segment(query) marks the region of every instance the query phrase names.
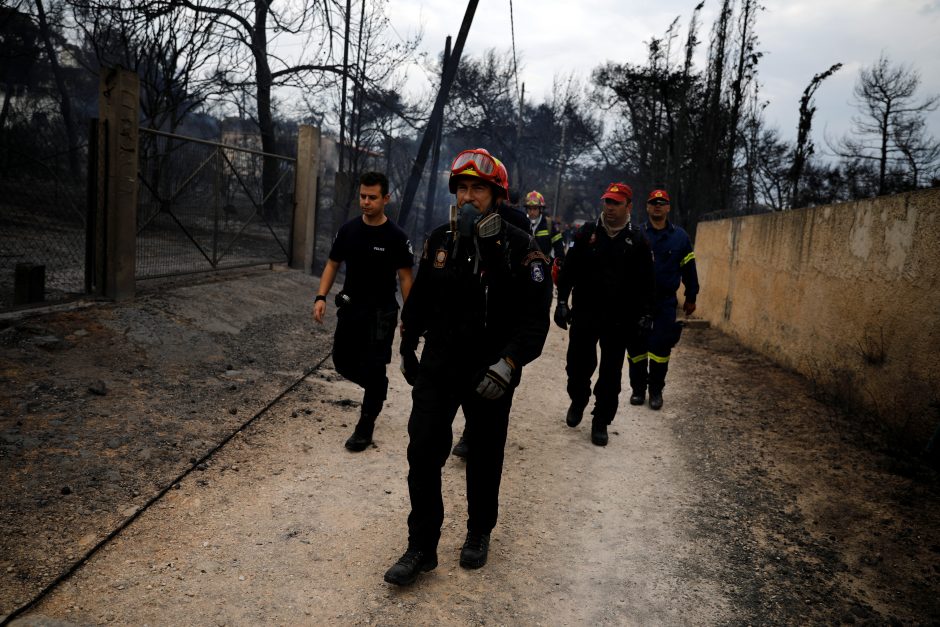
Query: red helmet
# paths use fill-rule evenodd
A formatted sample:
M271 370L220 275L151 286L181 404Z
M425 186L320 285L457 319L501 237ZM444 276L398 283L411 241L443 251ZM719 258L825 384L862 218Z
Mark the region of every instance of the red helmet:
M525 205L527 208L531 207L535 207L544 208L546 205L545 200L543 195L537 191L533 190L526 195Z
M504 165L485 149L480 148L461 151L452 163L449 184L449 189L452 194L456 192L455 176L473 176L481 178L496 189L496 200L508 200L509 193L508 172Z

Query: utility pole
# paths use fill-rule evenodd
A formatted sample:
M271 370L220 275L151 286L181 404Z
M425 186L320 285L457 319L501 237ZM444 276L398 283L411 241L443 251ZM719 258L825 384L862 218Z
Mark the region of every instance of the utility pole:
M521 190L521 166L520 168L521 156L519 153L519 147L521 143L521 138L523 123L523 113L525 86L523 81L521 87L517 120L515 141L514 150L515 158L513 166L513 179L515 182L515 187Z
M425 129L403 197L401 210L398 219L399 224L405 223L412 206L426 163L429 150L443 115L443 109L448 96L450 87L454 80L462 52L479 0L469 0L467 8L451 55L446 66L441 85L432 112L431 117Z
M563 118L562 125L558 169L556 179L552 218L553 222L557 222L557 217L560 200L560 195L561 183L565 162L566 135L567 123Z
M434 204L434 200L436 193L440 152L440 145L442 140L443 120L443 115L441 121L437 127L435 141L434 141L428 185L425 207L424 226L427 231L433 219ZM445 42L445 46L442 69L442 77L446 70L451 51L451 37L447 36ZM415 230L417 236L417 217L415 220ZM411 241L416 241L416 237Z
M344 162L344 151L346 112L348 65L348 58L350 31L351 11L351 0L347 0L346 5L346 16L343 63L343 70L341 94L340 131L338 149L338 168L337 172L343 172Z

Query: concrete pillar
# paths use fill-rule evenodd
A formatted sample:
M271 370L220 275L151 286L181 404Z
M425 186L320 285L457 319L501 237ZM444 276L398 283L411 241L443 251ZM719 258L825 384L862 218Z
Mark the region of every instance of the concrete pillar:
M310 274L313 268L317 189L317 180L320 158L320 128L303 125L299 129L295 178L295 205L294 210L290 267L295 268L302 268L305 273Z
M136 225L138 190L139 79L135 73L119 68L102 71L99 83L99 111L103 140L99 146L100 193L98 197L99 235L99 253L103 253L103 262L99 264L101 275L97 284L98 290L102 295L118 300L132 298L135 291Z

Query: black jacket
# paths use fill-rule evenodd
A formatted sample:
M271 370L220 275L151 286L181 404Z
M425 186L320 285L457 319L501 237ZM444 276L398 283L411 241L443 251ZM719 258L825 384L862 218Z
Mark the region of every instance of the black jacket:
M546 256L550 256L554 251L554 257L559 258L564 258L565 254L565 245L563 240L563 236L557 229L555 224L551 221L544 214L539 216L539 220L533 231L533 235L539 248Z
M569 295L573 293L571 308L576 319L587 316L591 319L612 322L634 323L640 316L652 314L655 289L653 260L649 244L637 228L628 223L612 240L598 219L596 223L587 223L578 229L558 276L558 300L567 303Z
M427 239L414 284L402 311L403 350L416 348L420 336L426 337L421 360L421 369L436 378L469 383L502 357L508 357L515 365L514 378L517 382L522 367L540 355L548 331L552 286L548 261L527 233L503 221L502 233L485 241L478 261L474 242L460 238L445 225L436 228Z

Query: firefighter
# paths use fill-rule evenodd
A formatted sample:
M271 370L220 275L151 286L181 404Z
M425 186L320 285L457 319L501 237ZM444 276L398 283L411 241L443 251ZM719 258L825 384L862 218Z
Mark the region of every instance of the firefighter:
M508 199L499 201L496 210L502 220L523 230L529 229L529 223L525 213L519 208L520 192L515 188L510 188L508 192ZM462 433L452 450L453 455L465 460L467 457L469 450L465 434Z
M537 191L533 190L526 195L525 205L530 224L530 230L541 251L547 256L562 260L565 254L565 246L562 233L558 231L555 224L545 215L546 206L544 196Z
M402 311L401 370L413 387L413 404L408 425L408 484L411 508L408 518L408 546L403 556L385 573L385 581L399 586L413 583L419 573L435 569L444 511L440 474L450 451L453 421L459 407L466 417L465 437L469 446L466 467L468 517L466 538L460 553L460 566L470 569L482 567L487 561L490 534L497 521L499 488L512 398L525 365L540 355L548 329L552 290L548 262L527 233L502 220L495 203L507 196L508 176L505 167L483 148L460 152L452 163L449 189L457 196L450 223L434 229L426 242L413 287ZM416 352L421 336L425 342L419 362Z
M687 232L667 219L672 204L666 189L654 189L649 195L647 202L648 221L641 226L641 231L649 243L653 253L656 287L652 333L635 345L629 346L630 362L629 369L632 392L630 399L632 405L644 405L647 388L649 393L649 408L660 411L663 404L662 394L672 348L678 343L683 325L675 320L678 305L677 292L681 281L685 288L682 309L687 316L696 311L696 299L699 289L694 252Z
M566 424L573 428L579 425L591 395L591 377L598 366L597 347L600 346L599 374L593 390L595 398L590 439L597 447L608 444L607 427L615 417L618 407L623 364L628 343L632 343L649 325L654 290L652 258L648 243L630 221L632 189L624 183L611 183L602 196L603 209L596 222L587 223L578 229L563 266L557 274L558 302L554 315L555 323L564 330L570 326L566 368L568 393L571 401L566 417ZM568 306L568 296L572 294L572 306Z

